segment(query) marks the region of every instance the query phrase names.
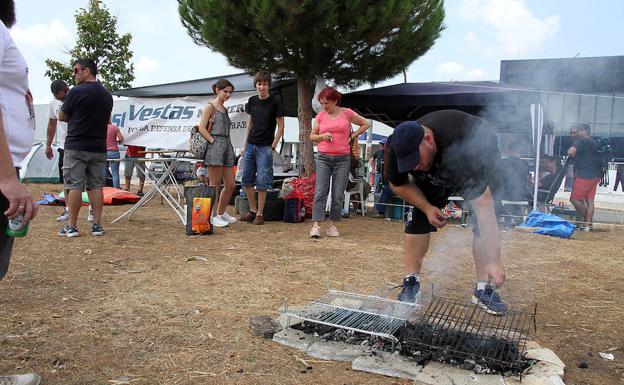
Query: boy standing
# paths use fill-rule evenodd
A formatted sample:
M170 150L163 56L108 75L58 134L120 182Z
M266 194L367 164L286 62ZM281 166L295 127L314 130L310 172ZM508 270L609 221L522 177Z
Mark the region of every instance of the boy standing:
M254 75L254 83L258 94L249 98L246 109L249 116L247 123L247 137L243 155L243 167L242 184L249 202L250 211L240 219L258 225L264 225L263 211L266 200L267 190L271 188L273 183L273 153L284 132L284 114L280 101L274 96L269 93L271 85L271 74L266 71L260 71ZM254 184L258 194L258 200L256 201L254 190ZM277 125L277 134L274 132Z

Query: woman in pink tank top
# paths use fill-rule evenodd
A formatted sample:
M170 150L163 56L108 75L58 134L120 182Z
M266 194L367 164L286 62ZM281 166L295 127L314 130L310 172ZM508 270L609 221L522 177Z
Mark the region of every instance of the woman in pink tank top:
M336 237L340 235L335 223L340 221L342 216L342 208L344 201L344 194L348 181L350 166L350 144L371 126L367 120L349 108L342 108L338 106L341 96L339 92L331 87L326 87L318 94L318 99L324 110L316 116L310 136L311 141L317 143L318 153L316 159L316 181L312 219L313 225L310 231L310 237L316 239L320 237L321 228L318 223L325 219L325 209L331 183L331 206L329 218L330 225L326 234L331 237ZM360 126L355 132L351 131L351 123Z
M120 155L118 145L119 143L123 143L124 138L120 131L119 127L113 124L112 123L110 117L107 129L107 137L106 141L107 147L107 160L104 171L105 181L108 174L108 171L110 167L114 188L120 188L120 178L119 174L120 162L119 163Z

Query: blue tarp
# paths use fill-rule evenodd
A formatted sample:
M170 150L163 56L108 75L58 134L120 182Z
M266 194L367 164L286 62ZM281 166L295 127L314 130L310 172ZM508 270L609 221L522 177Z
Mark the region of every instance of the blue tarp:
M553 214L546 214L536 210L532 210L528 215L525 222L522 226L527 227L535 227L539 228L533 232L537 234L549 235L564 238L568 238L572 236L575 229L575 225Z

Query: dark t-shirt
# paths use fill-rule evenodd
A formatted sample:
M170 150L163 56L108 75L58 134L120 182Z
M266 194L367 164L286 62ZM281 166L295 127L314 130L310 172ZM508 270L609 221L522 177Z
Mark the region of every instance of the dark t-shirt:
M275 132L278 117L284 117L283 110L279 99L272 94L265 100L260 99L258 94L249 98L246 108L246 112L251 116L252 127L247 140L248 143L260 146L270 146L275 138Z
M576 149L576 154L574 157L574 172L575 176L584 179L592 179L601 177L601 157L599 151L599 145L593 138L589 137L577 140L573 145Z
M487 122L480 118L457 110L442 110L425 115L416 121L432 130L438 150L432 168L427 172L419 172L413 171L402 173L398 172L396 157L389 142L385 145L388 155L387 174L390 182L398 186L409 182L408 174L412 174L415 180L422 180L423 173L436 187L447 192L460 194L465 200L472 200L480 196L489 185L493 193L500 188L502 184L499 167L500 156L498 148L496 135Z
M100 82L87 82L74 86L68 94L61 108L62 111L69 116L67 133L65 145L65 149L93 152L106 152L106 143L107 125L111 114L113 103L113 99L111 93L105 89Z
M384 154L384 150L380 149L378 149L373 155L373 159L375 160L376 172L380 174L382 173L383 167Z

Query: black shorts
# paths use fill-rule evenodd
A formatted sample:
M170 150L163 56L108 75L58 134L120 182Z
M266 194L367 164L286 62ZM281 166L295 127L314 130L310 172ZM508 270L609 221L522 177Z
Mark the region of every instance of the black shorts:
M448 203L448 197L454 195L451 187L439 184L434 181L431 176L427 174L423 174L416 178L414 182L424 194L428 202L441 209ZM424 212L414 207L411 207L408 212L405 227L405 233L410 234L426 234L437 231L437 228L429 223L428 219Z

